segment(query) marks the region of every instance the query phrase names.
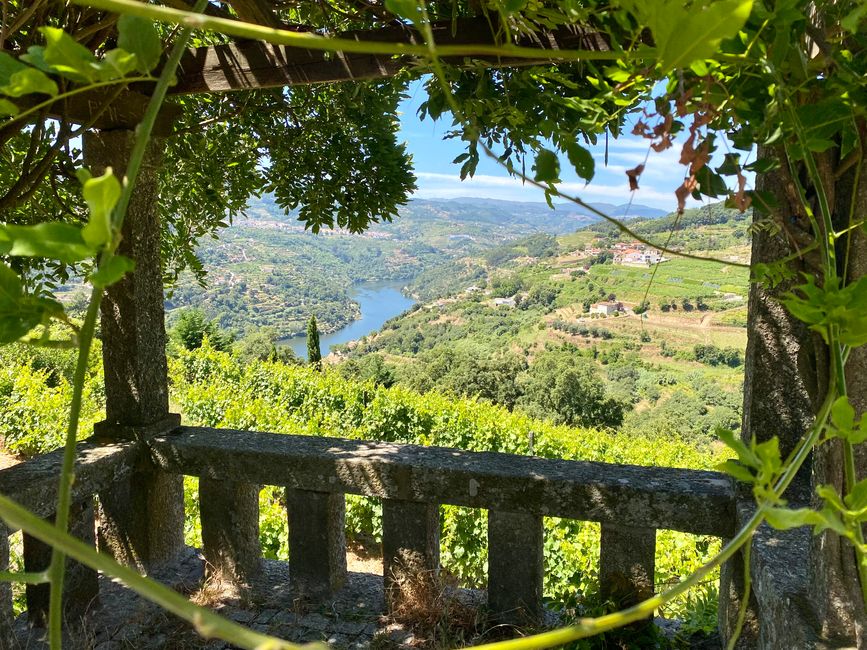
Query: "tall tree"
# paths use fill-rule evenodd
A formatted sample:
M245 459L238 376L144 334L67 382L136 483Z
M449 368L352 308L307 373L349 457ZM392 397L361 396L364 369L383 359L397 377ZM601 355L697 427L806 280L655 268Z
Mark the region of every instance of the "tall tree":
M322 358L320 344L319 334L315 315L312 315L307 326L307 350L308 362L313 365L320 366Z

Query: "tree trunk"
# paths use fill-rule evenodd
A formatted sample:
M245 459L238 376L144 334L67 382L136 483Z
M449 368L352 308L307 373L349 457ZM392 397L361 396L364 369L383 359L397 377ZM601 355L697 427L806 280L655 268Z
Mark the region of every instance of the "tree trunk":
M752 284L750 292L747 353L745 365L743 439L765 440L778 435L784 459L811 424L829 384L829 352L820 337L787 313L777 299L801 281L800 275L773 288ZM827 532L803 544L792 542L794 534L775 534L798 550L795 557L778 558L783 566L809 566L800 581L804 593L755 594L754 612L759 624L745 642L762 646L782 642L788 627L805 626L811 647L828 645L867 647L867 620L859 584L853 546L833 533ZM769 217L755 217L751 264L770 263L805 249L815 239L805 213L798 200L795 185L785 161L781 169L757 177L757 189L772 192L779 205ZM832 151L817 156L834 214L835 228L847 227L850 208L855 205L854 220L867 217L867 162L837 177L838 152ZM786 495L793 507L810 498L816 506L815 486L830 483L840 492L844 491L842 445L837 441L818 447ZM867 412L867 348L853 349L847 364L848 393L858 415ZM857 228L851 241L840 240L840 269L851 282L867 273L867 237ZM758 536L753 545L753 568L756 592L773 586L773 580L762 582L775 558L767 559L774 549ZM795 270L822 279L817 251L803 255L793 263ZM736 593L740 581L735 564L724 569L721 593L726 597ZM730 629L738 595L721 607L721 625L724 637ZM867 445L862 444L856 453L859 478L867 477ZM777 600L774 612L764 611L761 603ZM805 174L800 179L811 194ZM857 185L858 172L864 181ZM848 251L849 264L843 268Z

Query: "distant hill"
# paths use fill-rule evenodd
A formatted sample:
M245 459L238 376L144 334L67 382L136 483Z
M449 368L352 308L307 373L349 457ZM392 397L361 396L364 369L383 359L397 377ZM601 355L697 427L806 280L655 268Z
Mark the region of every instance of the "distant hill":
M444 200L414 199L400 209L400 216L392 222L375 224L362 234L325 230L318 235L305 231L295 212L286 213L268 195L250 201L247 218L237 219L233 226L219 234L219 239L205 241L197 252L209 273L207 287L200 287L190 278L182 278L167 302L168 311L190 306L203 308L210 318L217 318L223 327L243 331L269 325L283 337L302 332L309 315L315 313L323 332L333 331L358 317L358 305L352 300L351 289L354 283L369 281L410 281L421 273L457 259L480 255L491 249L538 234L565 235L598 222L598 218L575 205L559 205L553 210L544 203L515 202L472 198ZM650 213L652 217L662 216L662 211L634 205L629 214ZM625 207L599 204L600 209L613 213Z
M399 218L393 223L428 221L468 222L474 224L493 224L504 227L517 227L521 231L513 233L518 236L532 232L548 232L554 234L564 234L600 220L598 216L580 206L568 203L558 203L553 210L545 202L521 202L469 197L451 199L412 199L399 210ZM276 205L272 196L251 200L248 213L253 220L280 221L289 224L297 224L297 212L292 211L287 215ZM593 207L608 215L623 218L657 218L666 216L666 211L639 204L629 206L604 203L591 203ZM392 224L373 228L391 228Z

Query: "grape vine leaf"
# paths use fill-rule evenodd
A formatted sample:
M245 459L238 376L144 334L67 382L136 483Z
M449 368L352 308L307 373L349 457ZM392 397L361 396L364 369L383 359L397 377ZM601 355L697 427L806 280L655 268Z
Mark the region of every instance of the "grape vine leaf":
M108 242L111 236L111 214L121 195L121 188L120 183L109 167L101 177L91 177L89 172L83 170L78 174L83 186L82 192L89 209L90 215L87 225L83 228L82 235L85 241L93 247L99 247Z
M89 280L95 287L102 288L113 284L121 279L127 273L133 270L135 265L133 260L122 255L112 255L106 262L102 263L96 271L89 275Z
M0 247L7 248L10 256L39 257L57 260L67 264L71 264L93 256L96 251L83 240L81 228L75 225L57 222L48 222L29 226L11 225L0 226Z
M118 21L118 47L127 52L134 54L136 58L136 68L143 73L147 73L154 69L159 62L163 48L158 34L152 22L132 15L123 15Z

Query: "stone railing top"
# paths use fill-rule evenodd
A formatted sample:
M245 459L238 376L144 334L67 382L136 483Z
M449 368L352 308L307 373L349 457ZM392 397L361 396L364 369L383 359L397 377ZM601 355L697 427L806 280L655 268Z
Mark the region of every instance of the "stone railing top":
M732 536L735 525L734 492L729 478L717 472L549 459L489 452L474 452L448 448L181 426L172 433L149 440L154 462L165 472L288 487L323 492L341 492L394 499L482 508L720 536Z
M63 449L39 456L0 471L0 492L41 517L48 518L53 516L56 508L58 481L62 463ZM89 439L78 444L73 487L73 501L84 499L108 487L128 474L133 468L136 456L136 443L99 444Z

